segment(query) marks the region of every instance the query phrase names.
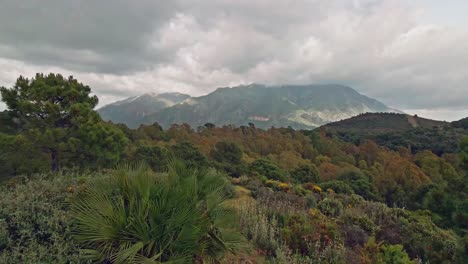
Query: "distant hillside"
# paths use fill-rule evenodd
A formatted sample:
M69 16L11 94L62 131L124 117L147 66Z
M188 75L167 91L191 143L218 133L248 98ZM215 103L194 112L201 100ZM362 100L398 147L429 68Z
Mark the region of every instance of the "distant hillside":
M320 129L327 134L355 144L359 144L364 140L369 139L374 141L380 145L397 151L400 147L410 148L413 153L425 150L430 150L439 155L446 153L453 153L457 152L461 138L468 135L468 130L455 126L451 123L402 114L388 113L366 113L344 120L324 125Z
M449 125L448 122L433 120L405 114L393 113L364 113L351 118L327 124L323 126L323 128L336 130L337 131L344 131L368 133L402 131L418 128L427 128L429 129Z
M178 93L164 93L162 94L146 94L139 96L132 97L110 104L98 109L99 114L101 115L102 119L107 121L109 120L115 123L122 123L132 128L134 128L141 124L140 121L145 116L176 104L180 103L190 97L189 95Z
M280 127L291 127L299 129L311 129L327 123L350 117L364 112L387 112L396 111L373 99L362 95L351 88L339 85L298 85L268 86L257 84L229 88L220 88L210 94L199 97L190 97L186 95L182 95L170 100L161 100L162 95L153 96L145 95L138 97L134 97L100 108L99 112L104 119L119 123L124 123L131 127L135 127L141 124L149 124L157 122L166 128L175 123L189 123L193 128L209 122L218 125L232 124L238 126L252 123L259 128Z
M452 122L452 126L458 128L468 129L468 117L464 118L460 120Z

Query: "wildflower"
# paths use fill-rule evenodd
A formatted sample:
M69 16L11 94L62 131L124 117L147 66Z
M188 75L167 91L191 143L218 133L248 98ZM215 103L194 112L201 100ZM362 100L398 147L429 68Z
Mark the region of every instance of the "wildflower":
M312 189L313 192L320 193L322 192L322 188L320 186L314 185Z
M290 187L288 183L282 183L282 182L278 184L277 187L279 189L283 191L288 191Z

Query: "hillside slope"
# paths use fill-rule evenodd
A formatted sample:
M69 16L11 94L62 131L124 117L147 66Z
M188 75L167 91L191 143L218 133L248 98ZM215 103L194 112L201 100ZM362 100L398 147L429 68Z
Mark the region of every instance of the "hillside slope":
M429 150L436 154L441 155L445 153L454 153L458 151L460 139L468 135L468 130L461 127L463 123L451 123L402 114L388 113L366 113L344 120L327 124L319 128L323 132L331 136L337 137L342 140L356 144L360 144L365 140L373 140L379 145L394 150L398 150L401 148L407 148L414 153L424 150Z
M139 120L147 115L179 103L190 97L189 95L178 93L165 93L157 95L151 94L146 94L139 96L132 97L105 106L97 110L101 116L103 120L109 121L109 120L115 123L122 123L132 128L134 128L141 124Z
M290 126L297 129L311 129L330 122L351 117L358 114L368 112L387 112L396 111L375 100L360 94L351 88L339 85L302 85L268 86L256 84L245 86L240 86L232 88L220 88L205 96L191 98L173 106L143 117L140 122L147 124L157 122L166 128L174 123L187 123L194 127L200 126L208 122L218 125L231 124L238 126L252 123L261 128L278 127L285 127Z
M418 128L429 128L442 127L450 124L448 122L433 120L405 114L393 113L365 113L353 117L324 125L323 128L339 131L345 131L367 133L373 133L397 131L403 131Z

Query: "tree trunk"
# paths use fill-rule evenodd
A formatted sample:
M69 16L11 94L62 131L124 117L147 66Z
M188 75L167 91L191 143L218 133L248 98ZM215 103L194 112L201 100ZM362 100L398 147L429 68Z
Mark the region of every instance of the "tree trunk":
M58 171L59 169L59 159L58 150L56 149L51 149L51 170L54 171Z

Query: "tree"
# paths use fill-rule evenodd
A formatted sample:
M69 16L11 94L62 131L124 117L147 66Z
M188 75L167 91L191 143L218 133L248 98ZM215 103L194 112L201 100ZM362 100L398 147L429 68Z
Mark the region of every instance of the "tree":
M36 147L50 156L50 168L57 171L60 167L60 162L68 157L72 166L75 161L90 163L102 162L107 163L113 163L118 160L126 145L126 139L121 131L102 121L97 113L93 110L99 101L96 96L91 95L91 88L79 82L71 76L66 78L59 74L52 74L46 75L37 73L35 77L30 79L20 76L12 88L0 87L2 99L6 104L8 113L19 121L20 132L26 136Z
M283 181L287 180L286 179L284 172L274 163L271 161L267 159L262 158L253 162L250 166L250 173L256 175L264 176L269 179Z
M468 137L465 137L460 144L460 154L462 167L468 172Z
M312 164L308 165L301 165L295 169L291 172L291 177L295 180L301 183L305 183L310 182L316 183L320 180L319 176L319 172L316 166Z
M76 238L93 258L100 263L202 263L209 262L218 263L225 253L235 251L242 240L233 221L233 212L223 205L226 196L223 191L228 183L223 177L214 171L190 169L178 160L169 164L168 173L158 175L143 167L120 167L110 178L100 178L88 184L74 202L72 208L72 214L76 221Z
M232 142L221 141L217 143L216 143L215 147L212 152L212 155L213 159L219 162L229 162L235 164L239 164L242 160L242 151L238 145Z
M136 154L139 160L143 160L144 161L155 171L162 171L166 170L169 159L169 154L167 149L159 146L143 145L137 147L137 149Z
M216 143L215 148L211 151L211 155L215 162L216 167L225 171L230 175L234 177L238 177L242 175L246 170L246 166L242 160L243 152L240 147L236 144L232 142L222 141Z
M206 158L194 145L187 141L182 141L171 147L171 149L173 153L176 158L184 161L188 167L206 167L208 166L208 162Z
M0 181L4 178L24 174L29 174L42 172L48 170L47 160L47 156L34 148L29 140L22 135L8 135L0 133L0 167L2 168L0 171Z
M1 112L0 113L0 133L13 134L15 133L17 125L16 125L15 121L7 111L3 111Z

